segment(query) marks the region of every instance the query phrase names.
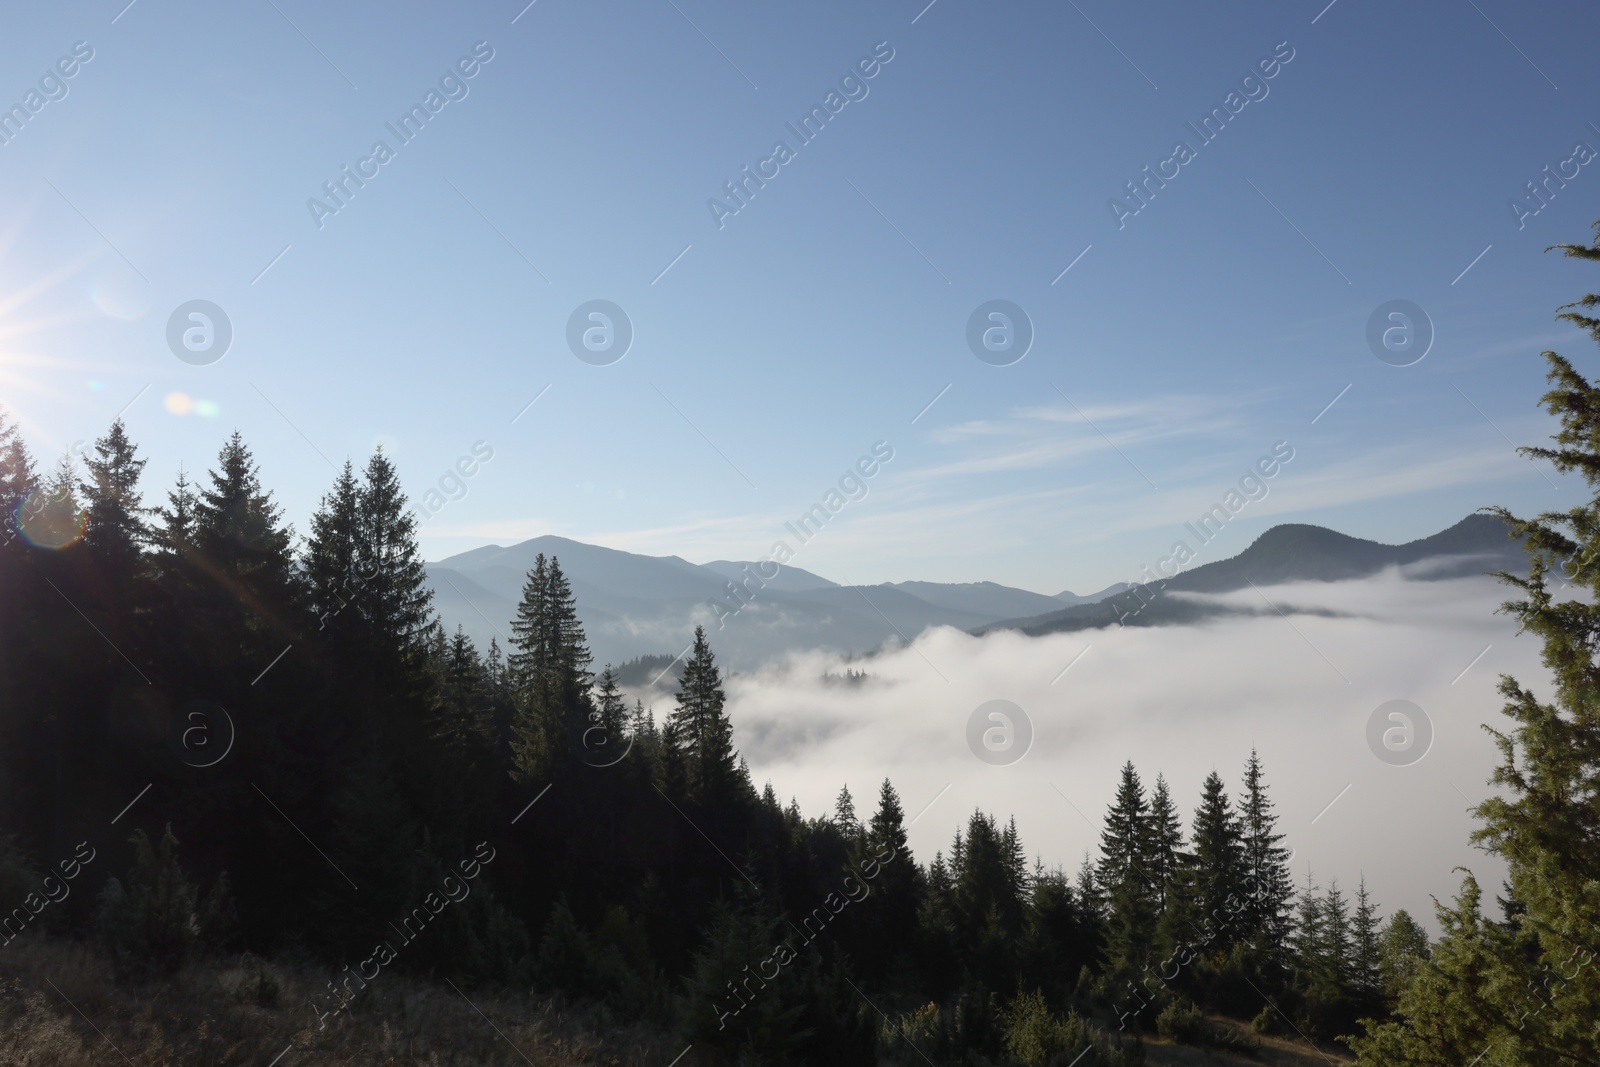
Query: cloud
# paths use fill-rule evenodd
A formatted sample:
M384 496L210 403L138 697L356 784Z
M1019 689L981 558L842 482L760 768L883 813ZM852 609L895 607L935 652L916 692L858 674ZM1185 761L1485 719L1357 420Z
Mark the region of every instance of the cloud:
M1101 822L1123 761L1132 759L1148 786L1163 771L1187 815L1196 805L1203 776L1216 768L1235 797L1251 746L1259 748L1300 881L1309 866L1320 883L1334 877L1351 890L1363 875L1386 912L1402 906L1431 921L1430 894L1448 898L1459 883L1454 866L1474 868L1485 885L1497 885L1504 866L1469 847L1470 806L1485 798L1497 753L1479 724L1501 722L1495 674L1507 670L1539 692L1544 675L1536 643L1495 612L1505 588L1486 578L1422 582L1393 571L1356 582L1292 584L1262 590L1289 618L1267 611L1252 590L1215 599L1260 613L1193 627L1091 631L1034 638L1003 632L978 639L946 628L847 666L870 674L867 684L848 686L823 680L846 668L846 660L818 654L796 656L779 666L729 679L735 737L759 785L769 778L785 800L794 794L808 813L823 813L845 783L868 809L885 776L899 789L909 818L933 802L910 830L917 857L928 862L977 806L1004 819L1014 814L1030 856L1073 870L1085 850L1097 850ZM966 747L967 719L976 707L992 698L1014 701L1030 716L1036 735L1030 752L1011 767L985 766ZM1432 748L1418 763L1402 767L1382 763L1367 746L1366 724L1378 706L1395 698L1422 706L1434 729Z

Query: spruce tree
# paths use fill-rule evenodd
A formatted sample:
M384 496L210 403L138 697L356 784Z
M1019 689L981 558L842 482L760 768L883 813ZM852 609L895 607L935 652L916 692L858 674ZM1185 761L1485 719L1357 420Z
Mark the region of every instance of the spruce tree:
M582 738L590 723L590 654L571 590L557 560L539 553L528 575L512 628L513 649L507 666L515 701L512 748L515 777L522 783L543 785L581 765Z
M669 721L686 760L689 794L692 801L703 807L725 804L737 800L739 780L736 751L733 746L732 727L725 710L726 697L722 686L721 675L703 628L697 626L690 656L681 674L675 709Z
M361 491L351 463L347 460L328 493L323 496L319 507L310 519L310 534L301 560L308 588L309 605L316 616L318 633L334 641L355 631L356 613L348 610L351 601L359 595L363 576L357 571L360 532Z
M1351 989L1360 1004L1369 1011L1376 1009L1380 1002L1382 993L1381 961L1382 957L1380 923L1376 906L1369 895L1363 877L1358 886L1355 909L1351 921Z
M144 521L149 509L143 508L138 482L147 461L138 457L136 447L128 437L123 422L119 417L106 433L94 442L92 454L85 457L88 476L79 486L87 517L84 545L107 579L126 581L134 579L140 568L140 555L152 537Z
M856 813L853 798L846 783L836 798L833 819L834 824L847 840L853 840L861 830L861 824Z
M1182 823L1164 775L1159 774L1151 798L1148 825L1147 855L1141 863L1154 889L1157 907L1164 910L1169 904L1174 893L1184 842Z
M1397 909L1384 927L1379 940L1379 966L1381 991L1392 1007L1415 976L1417 968L1431 956L1431 946L1426 931L1403 909Z
M1600 627L1600 389L1565 357L1546 351L1550 389L1540 402L1560 422L1551 447L1522 448L1522 455L1583 478L1590 497L1572 508L1521 520L1502 508L1490 509L1522 540L1529 556L1527 577L1500 572L1521 597L1501 606L1524 631L1539 639L1553 686L1549 703L1508 675L1500 683L1508 726L1490 730L1502 759L1491 780L1499 792L1478 806L1475 842L1507 862L1512 897L1525 908L1514 929L1482 919L1477 881L1468 875L1453 907L1439 907L1444 935L1402 993L1395 1023L1373 1027L1355 1046L1363 1064L1424 1064L1475 1061L1486 1067L1600 1062L1600 968L1593 960L1600 943L1600 665L1593 650ZM1561 307L1558 318L1579 327L1600 343L1600 293ZM1559 246L1569 258L1600 263L1600 225L1596 223L1594 244ZM1563 567L1579 595L1558 599L1547 578Z
M1239 939L1243 917L1242 904L1246 896L1240 824L1218 774L1213 770L1205 779L1200 807L1195 810L1192 834L1192 851L1189 865L1199 918L1208 937L1208 950L1226 954Z
M409 651L422 638L430 620L431 593L416 536L417 518L409 508L393 464L380 447L371 455L364 471L357 512L356 565L360 586L356 601L357 610L368 622L382 647Z
M1280 846L1285 836L1275 832L1277 818L1267 794L1258 753L1253 748L1245 770L1243 795L1240 805L1240 828L1245 892L1240 934L1255 947L1259 959L1275 971L1286 963L1293 886L1289 866L1290 851Z

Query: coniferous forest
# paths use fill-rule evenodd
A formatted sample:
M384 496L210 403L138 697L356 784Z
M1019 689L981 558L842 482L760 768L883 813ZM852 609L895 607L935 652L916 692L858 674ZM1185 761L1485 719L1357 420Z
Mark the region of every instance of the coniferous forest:
M910 804L889 780L841 788L833 810L805 812L745 766L712 643L697 631L671 707L628 706L609 665L593 663L559 559L542 557L528 575L507 645L478 646L434 621L408 499L383 452L341 470L303 531L289 526L245 439L230 436L208 469L158 489L120 421L83 453L48 466L9 419L0 424L0 503L9 517L0 551L0 979L49 946L79 953L118 987L158 1000L212 961L249 961L232 1002L293 1016L291 1050L327 1050L340 1028L414 1009L392 991L427 982L497 1008L482 1015L484 1041L548 1005L588 1005L600 1027L646 1026L697 1062L1139 1064L1174 1042L1248 1057L1278 1037L1371 1065L1600 1063L1600 673L1593 648L1600 617L1600 389L1564 357L1546 352L1555 444L1529 453L1587 479L1595 498L1570 510L1509 521L1531 551L1505 608L1543 648L1556 690L1551 704L1507 676L1495 796L1478 807L1478 843L1510 865L1508 884L1483 887L1470 875L1437 912L1438 939L1403 909L1390 913L1359 884L1318 883L1293 866L1270 799L1272 768L1252 751L1233 754L1234 775L1175 783L1130 759L1109 802L1098 852L1070 871L1033 859L1008 813L974 811L942 851L914 856L906 843ZM266 1063L281 1050L230 1044L228 1021L193 1019L127 1053L152 1064L181 1046L183 1062ZM35 989L0 986L0 1063L60 1062L26 1052L22 1036L44 1025ZM1565 306L1561 317L1600 338L1599 295ZM382 1062L462 1062L397 1045ZM1549 580L1560 569L1584 595L1559 596ZM1563 246L1568 257L1600 262L1598 245ZM483 1058L517 1063L510 1038Z

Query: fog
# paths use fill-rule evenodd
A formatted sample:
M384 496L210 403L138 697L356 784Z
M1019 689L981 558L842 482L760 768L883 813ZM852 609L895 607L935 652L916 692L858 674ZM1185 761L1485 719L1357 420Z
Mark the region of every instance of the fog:
M778 666L728 679L735 738L759 787L770 779L783 802L795 796L808 817L830 812L840 786L848 782L863 820L875 809L879 784L888 776L901 794L916 856L928 862L977 806L1003 820L1014 814L1029 855L1073 871L1097 839L1122 763L1131 758L1148 787L1164 772L1188 824L1204 776L1215 767L1234 798L1252 745L1259 750L1299 883L1310 869L1320 884L1333 877L1352 894L1362 876L1386 915L1401 906L1434 929L1431 894L1447 900L1459 885L1458 865L1473 869L1491 896L1500 889L1504 865L1470 846L1470 808L1486 796L1497 752L1481 724L1503 724L1496 680L1506 671L1542 695L1548 692L1535 638L1517 635L1514 620L1493 612L1509 591L1488 577L1429 582L1392 570L1362 581L1284 585L1211 598L1259 614L1230 616L1203 626L1089 631L1036 638L1006 633L977 638L944 627L865 659L800 654ZM987 766L967 746L967 721L976 707L995 698L1019 704L1032 722L1035 737L1024 757L1008 766ZM1368 720L1378 706L1394 698L1416 702L1432 723L1433 741L1423 758L1403 767L1384 763L1367 744ZM859 683L838 680L847 669L868 673ZM656 699L658 719L671 702Z

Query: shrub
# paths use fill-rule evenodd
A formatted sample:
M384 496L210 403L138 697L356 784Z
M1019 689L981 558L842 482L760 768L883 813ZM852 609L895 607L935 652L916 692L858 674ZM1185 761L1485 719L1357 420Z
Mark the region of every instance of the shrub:
M1180 999L1174 1001L1159 1013L1156 1022L1157 1030L1160 1035L1181 1044L1196 1045L1207 1044L1211 1027L1201 1011L1189 1001Z
M110 879L102 893L97 923L99 936L119 976L138 978L174 974L185 965L201 931L195 892L177 861L177 841L169 824L156 851L142 829L129 838L135 850L135 861L127 876L126 886L116 878Z

